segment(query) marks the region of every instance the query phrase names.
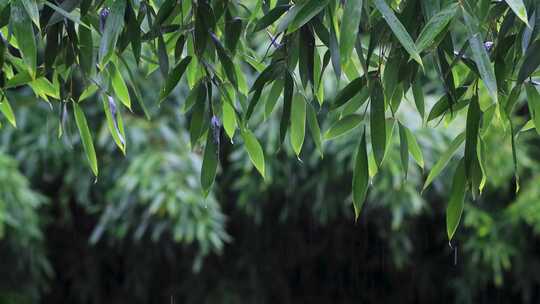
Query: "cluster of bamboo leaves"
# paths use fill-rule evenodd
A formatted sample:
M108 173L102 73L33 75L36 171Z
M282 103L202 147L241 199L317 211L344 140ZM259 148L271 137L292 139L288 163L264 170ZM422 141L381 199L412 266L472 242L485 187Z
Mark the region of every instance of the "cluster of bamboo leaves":
M360 128L352 185L354 211L358 217L372 177L383 163L394 128L399 135L403 174L406 179L410 156L421 168L425 164L413 131L400 120L400 104L411 96L424 126L436 126L442 119L451 120L462 108L467 110L466 126L428 173L424 189L439 175L456 152L464 145L464 156L455 173L447 213L448 237L452 238L460 219L466 194L480 195L487 179L483 163L488 155L481 138L494 121L501 121L501 132L512 132L512 141L520 129L540 128L540 96L537 90L540 60L540 2L531 0L482 1L356 0L270 0L266 1L186 0L143 1L129 0L66 0L62 1L0 0L0 111L14 127L17 123L6 91L28 87L45 102L61 102L63 109L58 118L62 125L73 116L92 172L98 176L98 159L84 109L86 104L100 99L112 139L124 154L127 146L122 112L133 111L132 99L148 117L147 102L164 102L181 81L191 90L181 109L190 116L189 128L192 146L204 144L201 183L205 194L212 187L218 167L222 128L232 141L237 131L255 168L265 177L265 157L260 143L253 131L259 120L257 114L264 103L264 116L270 116L281 100L279 139L283 145L288 135L293 150L299 159L307 132L323 157L325 143ZM132 77L141 70L163 74L158 101L144 101ZM421 81L423 74L434 69L439 76L445 93L427 113ZM515 127L511 119L523 91L527 95L529 123ZM319 124L327 112L340 114L340 118L323 132ZM336 96L325 96L325 81L334 76L339 87ZM244 73L248 68L258 74L253 84L248 84Z

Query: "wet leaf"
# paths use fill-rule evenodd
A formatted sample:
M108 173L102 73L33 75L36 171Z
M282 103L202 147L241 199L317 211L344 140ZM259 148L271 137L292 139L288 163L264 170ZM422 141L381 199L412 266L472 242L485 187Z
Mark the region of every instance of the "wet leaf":
M291 132L290 134L291 144L296 155L298 158L301 151L303 144L305 136L306 112L306 102L304 98L300 93L296 93L293 98L291 109Z
M350 114L340 119L330 126L330 128L325 132L324 136L324 140L330 140L344 135L351 131L359 125L363 121L363 116L358 114Z
M259 172L264 179L265 175L265 165L264 154L262 148L254 134L250 130L246 129L241 129L241 135L243 139L244 143L244 147L248 153L249 157L251 161L255 167Z
M353 175L352 189L353 191L353 203L355 215L355 220L357 220L360 214L363 205L366 198L367 191L369 183L369 168L367 151L366 136L364 129L358 148L355 159L355 165Z
M98 174L98 167L96 154L94 148L92 137L90 131L88 127L87 121L84 113L78 104L74 102L73 104L75 120L87 158L91 169L94 175L97 176Z
M457 229L463 211L464 203L466 181L464 160L460 162L455 172L452 185L449 201L446 211L446 216L447 232L449 240L452 239Z
M440 174L457 150L461 146L465 139L465 132L462 132L454 139L448 148L435 164L432 168L424 184L422 192L424 191L439 174Z

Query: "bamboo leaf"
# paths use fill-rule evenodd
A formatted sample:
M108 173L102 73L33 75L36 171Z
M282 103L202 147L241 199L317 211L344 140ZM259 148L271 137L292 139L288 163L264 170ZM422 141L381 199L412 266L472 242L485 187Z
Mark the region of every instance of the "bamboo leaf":
M245 129L241 129L241 135L243 139L244 143L244 147L248 153L249 157L251 161L255 167L259 172L264 179L265 175L265 165L264 154L262 148L254 134L250 130L243 128Z
M207 196L212 185L215 179L217 168L219 161L219 152L217 143L215 138L213 137L212 132L208 132L207 137L203 158L202 166L201 171L201 184L203 191L204 196Z
M321 157L322 158L323 156L322 139L320 127L318 122L317 115L313 106L309 103L307 105L307 120L309 129L314 142L317 149L318 150Z
M385 107L383 91L380 81L376 79L372 82L371 93L370 122L371 142L377 166L380 167L385 154L387 137L385 119Z
M282 5L277 5L264 16L258 20L255 26L253 31L256 32L261 30L267 27L273 23L278 19L286 12L289 10L290 6L289 4L284 4Z
M355 220L357 220L360 214L363 205L366 198L367 191L369 183L369 168L367 151L366 136L364 129L358 148L355 160L355 165L353 175L352 190L353 188L353 203L355 215Z
M419 53L431 47L436 40L436 38L446 27L454 17L457 11L458 6L459 5L455 3L450 5L446 8L440 11L429 20L422 30L418 37L416 41L416 47Z
M408 137L404 127L399 121L398 123L399 128L400 148L400 154L402 167L405 179L407 179L408 171L409 156Z
M89 130L86 118L84 113L78 104L74 102L73 104L75 120L87 158L91 169L94 175L98 177L98 168L97 159L90 130Z
M113 54L119 37L121 32L124 25L124 14L126 6L126 1L120 0L113 0L110 8L110 12L106 20L102 37L101 38L98 55L98 59L99 65L103 68L108 62Z
M235 110L229 102L222 102L222 107L223 125L226 133L231 140L232 142L234 135L237 126L237 122Z
M402 126L405 131L406 134L409 151L416 163L423 169L424 167L424 161L422 152L420 147L416 139L413 134L407 127L403 126Z
M304 98L300 93L296 93L293 98L291 109L291 131L290 136L291 144L295 153L298 158L303 145L305 135L306 113L306 102Z
M366 77L362 76L355 79L346 85L336 96L331 108L336 109L344 105L348 101L359 93L366 85Z
M361 18L363 2L362 0L348 0L345 4L343 11L343 17L342 22L340 28L341 29L340 36L340 56L342 65L344 65L348 60L355 45L358 34L358 30Z
M11 4L11 11L10 22L13 32L18 44L19 49L22 54L22 58L32 78L35 78L37 62L37 50L32 21L25 9L22 1L13 1Z
M450 145L447 150L439 159L432 168L424 184L422 192L431 184L431 183L441 172L446 166L449 161L460 146L461 146L465 139L465 134L466 133L462 132L454 139Z
M418 112L419 113L422 120L423 122L425 119L425 109L424 94L421 86L418 80L414 81L412 85L412 89L415 105Z
M4 94L4 92L0 92L2 95L0 99L0 111L8 121L13 127L17 127L15 115L14 114L10 104L7 98Z
M331 125L329 129L325 132L324 136L324 140L330 140L344 135L351 131L359 125L363 121L363 116L358 114L352 114L345 116Z
M538 134L540 134L540 95L537 90L536 87L530 84L525 84L525 86L527 97L528 104L534 126L535 127Z
M113 64L109 65L109 69L111 77L111 81L114 92L116 96L121 102L126 107L131 110L131 100L127 86L118 68Z
M528 20L526 8L524 3L523 0L505 0L514 13L526 24L528 25Z
M472 176L472 172L473 164L478 161L477 155L477 151L478 135L480 125L481 117L481 112L478 100L478 96L475 95L471 100L467 114L466 129L465 150L464 154L465 172L468 179Z
M185 72L187 67L191 61L192 56L187 56L180 61L173 69L168 76L165 84L160 93L159 101L162 102L165 98L169 96L172 91L177 85Z
M447 232L449 240L452 239L457 229L463 210L464 205L465 189L466 182L465 169L464 161L460 161L453 178L452 189L450 195L449 202L446 211L446 216Z
M540 65L540 39L538 39L531 44L530 44L524 56L523 62L518 73L517 82L519 84L523 83L527 78L531 76L536 70Z
M411 37L403 25L396 16L393 11L388 5L385 0L374 0L374 3L377 9L382 15L388 25L398 40L401 44L414 60L422 66L423 65L418 51Z
M463 14L469 37L469 42L472 52L473 59L478 69L478 71L494 103L498 102L497 82L493 67L481 36L473 19L473 17L463 8Z
M293 33L309 21L324 9L328 4L329 0L310 0L305 3L295 16L294 18L287 28L288 33Z

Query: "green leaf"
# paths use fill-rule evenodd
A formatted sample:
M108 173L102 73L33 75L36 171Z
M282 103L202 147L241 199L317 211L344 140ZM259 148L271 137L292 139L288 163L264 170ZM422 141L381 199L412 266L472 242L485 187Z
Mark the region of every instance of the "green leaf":
M288 33L293 33L301 27L308 22L325 8L328 4L329 0L310 0L305 3L295 16L291 23L289 25L287 29Z
M414 60L422 66L423 65L418 51L411 37L403 25L396 16L393 11L388 5L385 0L374 0L374 3L377 9L382 15L385 20L396 37L401 44Z
M126 1L120 0L113 0L110 8L110 12L106 20L102 37L101 38L98 55L98 61L99 65L103 68L107 64L111 57L114 53L115 47L121 32L124 25L124 14L126 6Z
M35 0L18 0L21 1L25 9L32 21L38 28L38 30L40 26L39 21L39 12L37 4Z
M526 24L528 25L528 20L526 8L524 3L523 0L505 0L514 13Z
M328 13L328 17L330 20L329 43L329 47L331 58L333 68L337 79L340 80L342 71L339 44L337 34L336 25L334 21L335 17L333 15L331 10L329 8Z
M422 123L425 119L425 109L424 94L421 86L419 81L417 80L413 82L412 87L412 91L416 108L421 117L422 121Z
M497 82L493 67L481 36L473 19L473 17L463 8L463 14L469 37L469 42L472 52L473 59L478 69L478 71L494 103L498 102Z
M413 134L407 127L403 126L402 126L405 131L406 134L409 151L416 163L423 169L424 167L424 161L421 149L416 139Z
M416 41L416 47L419 53L431 47L436 40L436 38L446 27L454 17L457 11L458 5L459 4L455 3L450 5L444 9L440 11L429 20L422 30Z
M291 144L295 153L298 158L304 141L305 135L306 113L306 102L304 98L301 94L297 92L294 96L291 107L291 131L290 136Z
M106 117L107 123L110 133L113 138L113 140L118 147L122 152L125 156L126 151L125 134L122 127L120 129L119 122L116 117L121 117L113 97L103 94L102 99L103 106Z
M537 90L535 86L531 84L525 84L525 86L527 97L528 104L534 126L535 127L538 134L540 134L540 95Z
M384 98L382 86L378 79L374 79L372 82L371 93L370 118L370 122L371 142L377 166L380 167L386 150L386 139L385 108Z
M236 115L235 111L231 104L227 102L222 102L222 107L223 125L226 133L231 140L232 142L234 135L237 126L237 122Z
M177 85L185 72L187 67L191 61L192 56L187 56L180 61L173 69L169 74L166 81L165 86L161 90L159 100L161 102L167 97L169 96L172 91Z
M363 121L363 116L358 114L351 114L346 116L345 116L331 125L329 129L325 132L324 136L324 140L330 140L341 136L346 134L351 131L359 125Z
M452 239L457 229L463 211L464 205L465 189L466 181L464 161L460 161L453 178L452 189L450 195L449 202L446 211L446 217L447 231L449 240Z
M478 100L478 96L475 95L471 100L467 114L466 129L465 150L464 154L465 172L468 179L472 176L472 170L474 162L478 162L477 156L477 152L478 134L480 125L481 117L481 112Z
M264 118L265 120L269 118L273 111L282 91L283 91L283 80L281 79L276 79L273 83L273 84L268 95L265 103L265 107Z
M265 165L264 154L262 148L254 134L250 130L243 128L241 131L241 135L243 139L244 143L244 147L248 153L249 157L251 161L255 167L259 172L264 179L265 175Z
M238 86L238 82L235 69L233 62L224 47L216 36L212 33L209 33L215 45L218 56L226 75L229 80L233 85L236 89Z
M215 138L213 137L212 132L208 132L207 137L204 153L201 172L201 184L203 191L204 195L207 196L216 176L217 168L219 161L219 153L217 143Z
M361 0L348 0L345 4L343 11L343 17L342 22L340 28L341 29L340 36L340 58L343 66L349 59L354 46L355 46L358 34L358 30L361 18L363 1Z
M355 165L353 175L352 189L353 191L353 203L355 215L355 220L357 220L360 214L363 205L366 198L367 191L369 183L369 168L367 151L366 142L366 135L365 129L360 141L355 159Z
M167 77L169 73L169 61L167 48L163 35L160 35L157 37L158 41L158 46L157 51L159 67L161 73L164 78L168 78Z
M431 183L441 172L444 169L451 158L460 146L461 146L465 139L465 132L462 132L453 140L448 149L439 159L435 164L431 170L424 184L422 192L431 184Z
M198 91L196 95L196 100L192 112L190 124L190 130L191 148L195 147L196 143L203 134L204 124L204 117L206 112L207 92L207 87L204 83L199 86Z
M31 77L34 78L36 74L37 56L37 50L32 22L21 1L13 1L11 4L11 11L10 22L13 32L18 44L19 49L22 54L22 58L27 67Z
M90 77L93 75L94 65L94 47L92 35L92 31L85 27L79 26L78 31L79 29L79 62L82 70L86 77Z
M530 44L524 56L523 62L518 73L517 82L519 84L523 83L527 78L531 76L532 73L536 71L536 70L540 65L540 39L538 39L531 44Z
M236 18L227 19L225 26L225 44L228 50L233 54L235 53L237 45L242 33L243 22L240 18L234 17ZM229 12L227 12L228 17Z
M257 22L255 26L253 31L256 32L261 30L267 27L273 23L286 12L287 12L291 5L287 4L282 4L284 5L277 5L264 16L260 19Z
M116 96L121 102L126 107L131 110L131 100L127 86L119 70L115 64L109 65L109 69L111 76L111 81L114 92Z
M94 175L98 177L98 167L96 155L94 148L92 137L90 131L88 127L87 121L84 113L78 104L74 102L73 104L75 120L77 125L83 146L91 169Z
M5 117L13 127L17 127L16 123L16 119L10 104L7 98L6 96L5 98L4 92L0 92L2 95L0 99L0 112L2 112Z
M321 158L323 157L322 139L320 127L318 122L317 115L313 106L309 103L307 105L307 121L310 132L316 147L320 154Z
M334 102L331 107L332 109L336 109L344 105L348 101L359 93L366 85L366 78L363 76L355 79L349 83L340 91L338 93L335 98Z
M400 154L402 167L405 179L407 179L408 171L409 155L408 138L407 133L404 126L399 122L398 123L399 128L400 148Z

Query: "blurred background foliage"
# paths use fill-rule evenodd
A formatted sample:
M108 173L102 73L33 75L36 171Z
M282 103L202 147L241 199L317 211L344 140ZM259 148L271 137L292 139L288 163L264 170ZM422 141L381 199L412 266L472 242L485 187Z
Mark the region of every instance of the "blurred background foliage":
M486 169L490 178L483 195L475 200L468 197L463 222L452 244L448 244L444 228L444 214L452 174L459 158L458 154L429 189L420 193L427 172L456 135L455 125L463 125L464 115L459 113L440 122L438 128L423 128L409 101L400 113L409 126L417 124L415 131L424 155L426 170L410 165L407 180L403 175L400 162L399 143L393 143L382 171L376 175L360 218L355 223L350 192L354 151L361 128L355 129L357 136L347 136L325 143L323 159L308 140L299 161L288 147L279 148L279 121L272 116L255 130L267 153L267 179L263 180L255 171L245 152L222 134L221 164L217 182L210 195L204 199L199 181L201 152L199 145L191 148L186 117L178 111L187 94L184 86L160 107L150 106L151 121L137 114L124 112L128 152L125 157L116 148L106 128L98 100L85 101L100 157L100 177L96 180L86 166L76 129L70 115L63 127L65 136L57 136L64 104L40 102L38 108L30 90L13 90L18 128L4 127L0 134L0 280L0 303L169 303L230 303L367 302L427 303L441 300L459 303L504 303L513 298L528 304L539 300L540 276L539 235L540 231L539 144L533 130L520 133L517 146L521 190L516 194L510 137L493 127L483 136L489 155ZM155 100L153 85L160 77L137 75L146 99ZM429 105L442 90L433 74L423 81ZM325 87L331 97L333 84L330 80Z

